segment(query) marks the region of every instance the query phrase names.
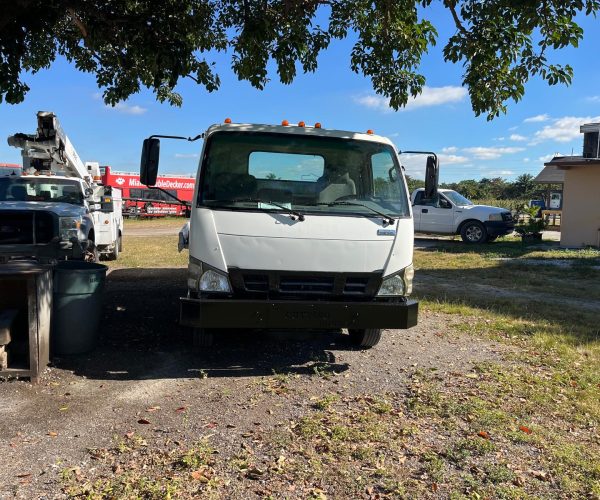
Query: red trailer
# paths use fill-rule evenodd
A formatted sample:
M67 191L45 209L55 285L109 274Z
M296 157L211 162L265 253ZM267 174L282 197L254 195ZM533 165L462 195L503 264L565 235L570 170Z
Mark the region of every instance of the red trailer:
M174 199L158 189L149 188L141 184L138 173L115 172L108 166L102 166L101 171L103 184L121 189L123 198L123 216L151 217L174 216L185 216L185 207L177 203ZM158 177L156 185L182 201L192 202L195 183L195 177L188 175L167 174Z
M0 163L0 176L19 175L21 175L22 171L22 166L18 164L6 163Z

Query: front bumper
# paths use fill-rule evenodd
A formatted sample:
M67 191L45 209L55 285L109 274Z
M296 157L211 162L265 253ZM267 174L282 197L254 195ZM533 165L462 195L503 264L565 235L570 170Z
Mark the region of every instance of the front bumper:
M79 259L83 258L84 252L83 244L74 238L70 241L60 240L56 238L49 243L41 244L20 244L0 245L0 259L7 259L29 257L44 261L47 260L58 260L66 258Z
M406 329L417 325L418 302L413 300L402 302L328 302L252 300L194 298L181 298L180 321L181 325L202 328L260 328L306 329L343 328L364 329L368 328L389 329Z
M512 233L514 230L515 225L514 221L486 221L484 223L488 236L503 236Z

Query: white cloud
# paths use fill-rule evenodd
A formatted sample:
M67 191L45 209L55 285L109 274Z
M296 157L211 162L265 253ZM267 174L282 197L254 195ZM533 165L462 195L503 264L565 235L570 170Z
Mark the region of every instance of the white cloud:
M530 158L526 157L521 160L525 163L526 163L530 162Z
M473 155L476 159L485 160L490 160L497 159L506 154L512 154L524 151L524 148L520 147L470 147L468 148L463 148L462 152L463 151Z
M513 141L518 142L526 141L528 139L525 136L517 134L511 134L509 138L509 139Z
M505 137L497 137L492 139L495 141L504 141L505 139Z
M409 98L405 108L400 108L399 111L416 109L418 108L435 106L462 101L467 94L467 90L462 87L454 86L432 87L424 86L421 94L414 98ZM355 102L363 106L382 112L393 112L394 110L389 107L389 99L385 97L377 95L371 94L355 97Z
M519 126L513 126L508 129L509 131L513 131L519 128L517 127Z
M106 105L107 108L112 109L125 114L136 115L141 115L147 112L147 108L142 107L138 105L131 105L123 102L119 102L114 106Z
M600 95L593 95L595 96L590 96L586 98L586 101L596 103L600 103Z
M548 114L540 114L524 119L524 123L531 123L544 122L549 120L550 118Z
M555 155L553 154L547 154L549 155L540 156L537 160L541 163L545 163L551 160Z
M457 164L461 164L469 161L469 158L465 156L450 154L439 154L438 156L439 160L442 165Z
M489 175L502 176L508 176L513 175L516 173L514 171L508 170L496 170L488 172Z
M175 153L174 157L180 159L198 158L199 156L199 154L193 153L189 154L181 153Z
M552 124L544 126L543 128L535 133L534 144L547 140L551 140L557 142L568 142L580 137L580 126L587 123L600 121L600 116L592 117L585 117L565 116L565 117L554 119Z
M446 147L442 148L442 152L445 153L456 153L458 150L459 149L455 146L449 146L451 147Z

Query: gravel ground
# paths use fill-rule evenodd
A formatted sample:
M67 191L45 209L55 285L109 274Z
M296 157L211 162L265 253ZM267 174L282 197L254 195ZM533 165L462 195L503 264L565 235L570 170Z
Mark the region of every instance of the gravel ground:
M97 465L90 458L89 449L114 446L115 438L132 431L150 436L163 436L191 443L210 428L224 448L239 449L241 436L259 425L267 429L302 414L311 406L311 398L334 392L344 397L356 394L406 391L409 375L418 369L435 370L439 378L468 372L475 362L501 359L506 347L453 332L452 325L459 317L433 313L421 313L419 325L409 331L389 330L376 348L368 351L355 350L347 343L347 336L337 332L299 333L290 332L248 333L225 332L212 350L196 355L191 353L188 332L178 326L178 301L185 278L185 269L117 269L110 274L107 283L105 310L99 346L92 354L56 360L39 386L32 386L26 381L0 382L0 442L4 452L0 456L0 498L53 498L61 496L60 473L67 467L78 467L89 472ZM291 377L290 392L283 401L275 391L264 391L274 380L274 372Z

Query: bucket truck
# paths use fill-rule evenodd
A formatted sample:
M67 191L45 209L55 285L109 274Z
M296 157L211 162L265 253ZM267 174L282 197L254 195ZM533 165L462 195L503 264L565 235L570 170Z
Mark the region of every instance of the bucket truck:
M121 192L117 189L102 185L99 164L95 162L83 163L53 112L37 112L37 132L33 135L18 133L8 138L8 144L21 149L23 164L22 170L15 175L0 176L0 260L29 257L48 262L64 259L82 259L96 262L101 255L116 260L122 247L122 235L123 225Z

